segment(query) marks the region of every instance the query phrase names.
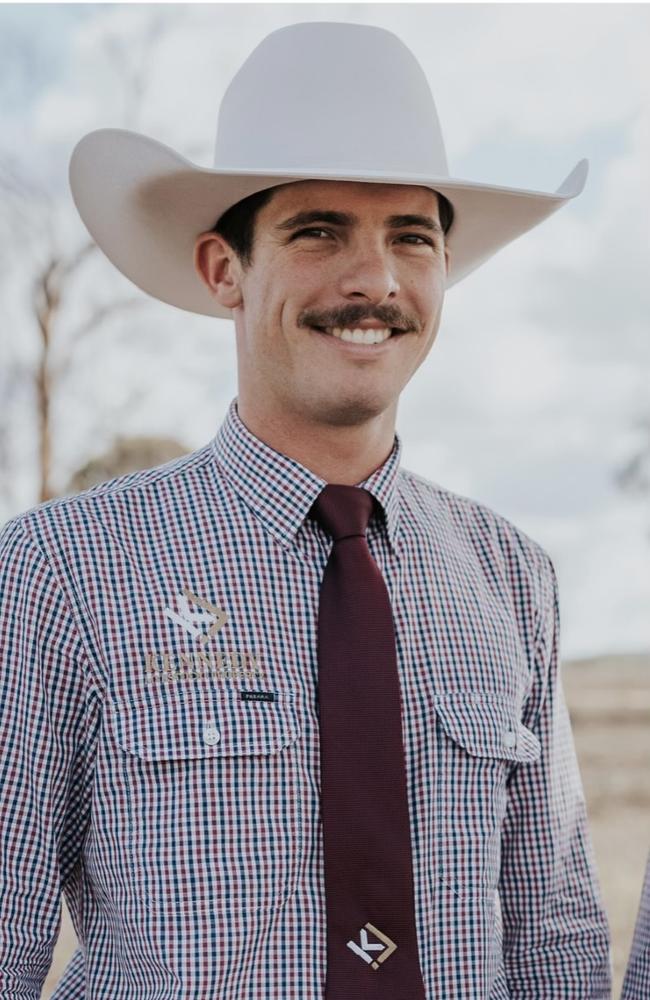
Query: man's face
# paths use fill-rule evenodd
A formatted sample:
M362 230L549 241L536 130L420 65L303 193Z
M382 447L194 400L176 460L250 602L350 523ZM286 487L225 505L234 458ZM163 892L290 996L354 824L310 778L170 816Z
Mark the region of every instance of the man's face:
M361 424L395 406L400 393L429 352L439 328L448 260L434 191L418 186L326 181L301 181L278 188L256 218L252 265L245 271L234 255L232 261L237 298L230 300L236 327L240 394L247 400L262 398L267 415L333 425ZM378 345L347 344L330 332L335 328L351 330L370 327L394 330L388 340Z

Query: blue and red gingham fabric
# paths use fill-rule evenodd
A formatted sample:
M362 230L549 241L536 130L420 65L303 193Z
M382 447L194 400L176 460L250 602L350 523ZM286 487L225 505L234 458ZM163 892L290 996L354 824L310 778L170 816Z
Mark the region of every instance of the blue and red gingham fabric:
M37 999L49 968L60 923L61 892L65 896L80 944L54 993L55 1000L189 1000L323 1000L326 951L320 822L316 631L319 588L332 541L307 514L325 481L252 435L238 415L235 396L213 441L187 457L31 508L7 523L0 536L0 995ZM610 997L609 930L597 883L581 785L558 669L559 629L557 584L552 565L543 549L500 515L400 467L401 438L396 433L391 456L361 484L379 500L382 514L369 522L368 543L388 586L394 614L402 700L419 951L429 1000L575 1000Z
M627 969L625 975L621 996L621 1000L648 1000L650 996L650 856L647 861L645 876Z

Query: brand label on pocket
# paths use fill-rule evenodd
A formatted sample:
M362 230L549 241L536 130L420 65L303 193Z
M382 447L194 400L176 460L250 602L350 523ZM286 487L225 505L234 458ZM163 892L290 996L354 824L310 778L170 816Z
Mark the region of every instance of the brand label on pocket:
M240 691L242 701L264 701L271 702L275 701L275 693L271 692L253 691Z

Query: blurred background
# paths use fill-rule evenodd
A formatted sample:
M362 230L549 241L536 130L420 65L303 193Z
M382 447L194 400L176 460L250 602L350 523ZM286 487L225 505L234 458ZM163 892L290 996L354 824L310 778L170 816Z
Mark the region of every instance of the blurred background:
M580 157L589 158L590 172L584 193L449 291L436 344L401 397L397 426L404 443L404 466L502 513L544 546L554 561L560 584L564 681L573 721L602 885L613 929L616 997L627 958L650 840L650 377L649 299L650 137L647 4L3 4L0 15L0 523L43 500L80 490L131 469L150 467L203 445L215 434L237 389L234 335L230 322L196 316L152 300L114 269L88 238L68 191L67 166L74 144L93 128L121 127L151 135L202 166L211 166L218 103L233 74L263 36L295 21L332 20L375 24L395 31L414 52L429 77L445 137L451 176L543 191L555 190ZM76 943L66 908L45 996L49 996Z

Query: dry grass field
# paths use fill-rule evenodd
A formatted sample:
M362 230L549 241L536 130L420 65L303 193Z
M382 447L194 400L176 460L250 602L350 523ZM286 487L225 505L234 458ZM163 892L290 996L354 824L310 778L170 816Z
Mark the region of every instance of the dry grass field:
M618 998L631 941L646 860L650 847L650 660L649 656L606 657L565 663L564 683L570 710L588 805L599 873L612 929L614 969L614 998ZM42 997L49 998L76 945L76 937L64 903L62 925L51 968Z
M645 866L650 848L650 656L609 657L569 663L564 668L564 684L571 715L588 807L599 873L612 931L614 971L614 999L619 997L637 912Z

